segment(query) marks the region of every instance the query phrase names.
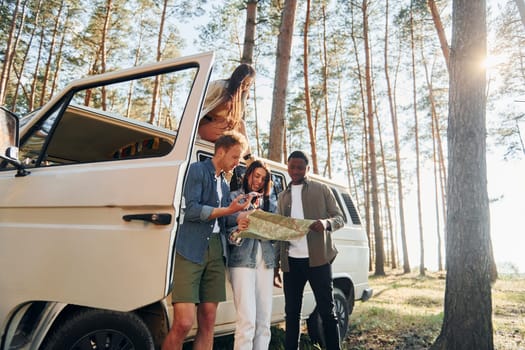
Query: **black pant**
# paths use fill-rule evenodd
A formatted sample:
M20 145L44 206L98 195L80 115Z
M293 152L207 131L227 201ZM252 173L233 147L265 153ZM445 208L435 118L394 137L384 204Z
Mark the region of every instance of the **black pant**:
M329 350L340 350L338 325L334 310L333 288L332 281L332 269L330 264L323 265L318 267L309 267L309 258L294 258L288 257L290 271L283 274L284 289L285 301L286 327L285 350L298 350L300 330L300 318L304 287L307 281L309 282L315 297L317 308L322 320L326 347Z

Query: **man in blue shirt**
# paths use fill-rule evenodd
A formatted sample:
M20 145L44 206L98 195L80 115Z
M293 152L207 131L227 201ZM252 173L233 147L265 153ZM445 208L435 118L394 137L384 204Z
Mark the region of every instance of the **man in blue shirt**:
M176 240L176 254L174 272L172 299L174 313L173 324L162 346L163 350L181 349L185 338L194 323L195 308L197 311L198 328L193 347L200 349L212 349L213 343L214 327L218 303L226 299L225 284L225 268L223 255L224 237L227 227L238 225L240 230L247 229L249 220L245 216L236 214L250 204L251 196L240 195L231 201L229 194L229 187L224 177L224 173L230 172L238 165L247 145L246 139L241 133L231 131L216 139L213 158L190 165L184 190L185 206L183 222L179 229Z

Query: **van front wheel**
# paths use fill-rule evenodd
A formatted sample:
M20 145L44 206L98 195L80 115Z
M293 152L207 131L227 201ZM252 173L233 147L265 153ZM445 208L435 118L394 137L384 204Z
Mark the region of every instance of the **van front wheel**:
M334 300L335 312L338 322L340 341L341 343L344 339L348 329L350 308L349 303L344 293L338 288L334 288ZM313 343L317 343L324 347L325 345L324 335L321 318L316 308L307 320L307 324L308 334Z
M142 350L140 349L150 350L154 349L153 339L146 325L141 318L132 313L128 313L91 309L86 309L75 313L60 322L54 329L41 349L48 350L59 349L72 350L113 349L118 350L129 349Z

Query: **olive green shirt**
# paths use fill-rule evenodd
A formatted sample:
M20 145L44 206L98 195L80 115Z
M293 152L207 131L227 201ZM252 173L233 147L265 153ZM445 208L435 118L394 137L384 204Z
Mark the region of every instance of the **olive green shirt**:
M339 229L344 226L344 222L343 215L331 190L328 186L324 184L306 177L303 184L302 193L302 201L304 214L304 218L314 220L323 219L327 219L330 225L330 229L326 230L322 233L311 231L307 232L307 240L309 256L309 265L312 267L321 266L334 260L337 254L337 250L332 240L331 233ZM280 193L278 198L277 213L281 215L290 217L291 211L291 184L287 189ZM288 258L288 254L290 243L287 241L280 241L276 249L276 260L278 265L285 272L289 272Z

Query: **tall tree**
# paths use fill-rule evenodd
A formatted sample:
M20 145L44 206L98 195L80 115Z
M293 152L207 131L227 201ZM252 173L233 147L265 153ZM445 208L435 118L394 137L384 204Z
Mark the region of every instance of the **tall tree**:
M406 234L404 202L403 183L403 179L401 165L401 161L397 113L394 98L394 91L393 91L390 77L388 56L389 48L389 1L387 0L385 2L386 15L385 26L384 63L384 69L389 106L394 140L393 139L396 161L396 179L397 187L398 203L400 232L403 256L403 273L410 273L410 265L408 253L408 247Z
M440 218L440 207L439 202L443 203L442 208L445 208L446 199L444 191L439 192L439 189L443 189L443 178L441 175L442 163L442 149L439 126L439 121L434 92L433 84L430 77L428 66L423 50L421 50L422 61L425 73L425 77L430 105L430 120L432 135L432 153L434 177L434 191L435 203L437 244L438 268L439 271L443 270L442 251L441 221ZM444 220L445 216L446 212L444 212Z
M312 113L310 93L309 68L309 30L310 24L311 0L306 0L306 12L303 33L303 64L305 107L305 111L310 142L311 160L314 174L319 174L318 167L316 141L316 129L312 120Z
M248 0L246 3L246 18L243 49L241 59L241 63L245 63L253 65L254 61L254 57L255 37L257 21L257 10L258 0ZM257 114L256 84L253 84L253 98L255 109L255 136L257 153L261 156L261 151L259 129L258 115Z
M487 186L486 146L486 70L481 64L486 56L486 1L454 0L452 16L452 38L450 68L448 143L449 174L447 188L447 229L446 252L447 269L443 325L440 334L431 349L465 349L490 350L494 348L493 338L491 287L490 275L491 259L489 213Z
M326 137L326 168L325 168L328 172L328 177L331 178L332 176L332 164L331 160L332 156L332 139L330 129L330 124L329 111L330 107L328 101L329 99L328 82L328 69L330 65L328 57L327 42L327 33L326 24L327 20L326 7L326 3L323 1L321 5L322 17L322 27L323 25L321 40L322 52L322 56L321 60L322 64L322 91L324 106ZM327 175L324 172L323 175Z
M55 51L55 47L58 35L59 35L59 26L61 19L63 10L65 5L65 0L61 0L59 5L58 12L54 18L53 30L51 37L51 41L49 44L49 50L47 62L45 65L45 70L44 74L42 78L42 89L40 99L40 106L45 102L46 98L47 89L47 85L50 79L49 78L52 62L55 56L56 56Z
M32 29L29 30L29 39L27 39L27 47L25 51L22 56L20 66L19 68L15 67L13 69L18 76L17 82L14 91L11 108L14 111L18 110L17 109L19 89L23 89L25 99L27 102L30 98L29 93L26 89L21 78L23 74L28 57L31 51L32 43L39 24L41 12L41 4L43 0L38 0L32 12L34 13L32 23Z
M276 161L281 161L283 152L285 122L284 115L285 115L289 68L291 56L293 32L294 31L295 15L297 4L297 0L285 0L282 13L280 29L278 37L274 80L273 97L270 126L270 130L269 159Z
M157 112L157 100L160 92L161 76L156 76L155 78L152 97L152 102L150 114L149 123L156 124L160 123L160 118ZM162 59L162 47L163 41L162 41L168 3L168 0L164 0L163 3L162 12L159 25L159 33L157 38L156 59L157 62Z
M5 98L7 94L7 90L11 68L13 64L15 54L16 46L16 42L15 33L19 19L20 13L22 11L21 17L23 18L25 9L25 5L26 1L24 1L21 8L20 0L17 0L12 17L12 20L7 40L7 46L5 52L4 60L0 77L0 105L3 105L5 102Z
M253 64L253 55L255 43L255 36L257 17L257 6L258 0L248 0L246 3L246 19L244 39L243 51L241 59L241 63Z
M447 68L449 68L449 55L450 57L448 42L446 36L441 19L441 17L438 9L435 0L427 0L428 6L430 10L434 24L439 40Z
M381 230L378 193L377 166L375 145L373 101L372 93L371 56L369 44L368 7L368 0L363 0L361 9L363 17L363 36L365 59L365 74L366 110L368 126L368 140L370 161L369 165L370 171L370 189L374 230L375 246L375 275L385 275L384 266L384 254L383 235Z
M419 130L417 107L418 109L417 100L416 77L415 45L414 30L415 30L413 16L414 12L413 5L413 1L411 1L410 14L410 33L411 55L412 80L413 98L414 124L415 153L416 163L416 181L418 222L420 245L420 263L419 267L420 275L425 275L425 265L424 242L423 225L422 218L421 189L420 169Z
M100 55L101 73L105 73L107 69L107 51L109 31L111 26L111 19L113 8L113 0L107 0L105 7L105 14L102 31L100 51ZM107 105L106 107L107 99L106 92L106 88L102 87L101 91L102 97L101 101L102 103L102 109L106 111Z
M514 0L518 8L518 9L523 26L525 29L525 1L523 0Z
M377 124L377 132L379 140L381 159L381 163L383 171L383 179L384 187L383 192L385 199L384 205L386 214L388 235L386 241L390 243L386 248L390 255L390 265L392 269L397 269L396 252L396 243L394 237L394 226L391 213L390 201L390 195L386 157L383 140L383 136L379 116L376 111L375 115ZM388 259L388 254L386 256ZM375 101L375 95L374 98Z

